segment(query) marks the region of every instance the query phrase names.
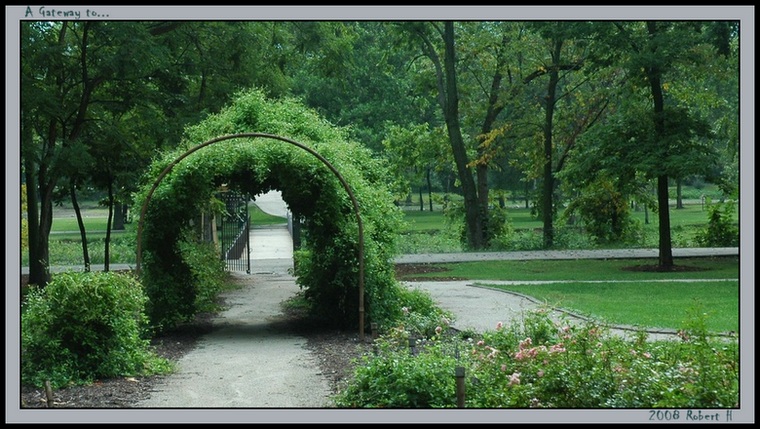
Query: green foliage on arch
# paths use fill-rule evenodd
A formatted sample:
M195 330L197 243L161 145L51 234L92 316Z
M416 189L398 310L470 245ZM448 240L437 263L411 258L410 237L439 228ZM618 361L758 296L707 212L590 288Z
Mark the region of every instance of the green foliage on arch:
M190 319L196 314L195 301L197 279L183 254L180 243L193 242L191 222L204 208L221 185L253 195L278 189L291 210L305 218L304 247L296 253L296 278L315 312L330 324L343 327L359 326L359 241L358 224L350 197L336 176L322 161L297 146L271 138L235 138L211 144L191 154L173 167L153 193L144 217L143 232L142 280L150 300L147 313L153 325L165 328ZM150 188L160 173L180 156L198 145L223 136L242 133L264 133L288 138L315 150L337 170L348 184L359 204L364 232L365 280L365 318L386 327L401 316L402 289L394 278L393 261L397 248L395 240L403 218L393 202L388 183L391 176L384 164L358 143L349 141L345 130L335 127L293 99L270 100L256 89L239 94L228 107L187 130L180 148L164 154L154 161L136 200L141 207Z

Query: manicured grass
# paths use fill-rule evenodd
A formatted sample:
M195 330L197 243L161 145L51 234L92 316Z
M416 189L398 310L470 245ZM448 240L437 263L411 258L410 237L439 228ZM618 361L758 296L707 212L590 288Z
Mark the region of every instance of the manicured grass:
M591 315L595 319L603 322L641 327L682 329L697 315L703 315L707 330L713 332L739 332L739 281L656 282L634 281L625 282L576 283L554 283L523 285L488 285L502 290L515 292L532 297L551 306L569 310L582 315Z
M51 232L56 233L55 238L60 239L79 239L79 228L76 217L67 217L65 218L54 218L52 223ZM254 203L249 206L249 213L252 225L263 225L282 224L287 222L287 218L269 215L260 210ZM94 236L101 237L102 234L96 234L107 230L107 217L97 217L87 216L82 219L89 237L92 232ZM136 221L125 225L126 230L136 229ZM119 233L124 231L112 230L112 233Z
M282 224L287 223L287 219L282 217L270 215L262 211L259 207L252 203L249 206L249 216L252 226L273 225Z
M415 275L415 277L437 277L500 281L544 281L553 283L522 285L488 285L500 289L521 293L542 302L610 323L660 328L681 329L692 310L706 314L707 329L716 332L738 331L739 257L716 257L712 258L678 258L675 265L699 268L699 271L655 272L630 270L625 268L656 265L656 260L648 259L489 261L430 265L446 269L444 271ZM684 279L699 279L694 282L678 282Z
M686 234L691 239L695 233L706 225L708 221L708 206L696 203L684 204L684 209L678 209L671 207L669 212L671 227L675 234ZM446 220L443 211L439 209L432 212L428 211L427 206L424 212L407 207L404 211L405 218L408 223L408 228L403 232L412 232L439 231L446 228ZM509 221L514 229L539 229L543 227L543 220L533 217L530 209L513 207L506 210ZM647 214L643 209L631 211L632 218L639 222L646 234L657 234L659 221L656 213L650 209ZM738 210L734 214L734 220L738 223Z
M444 215L442 211L433 211L405 210L404 215L407 225L406 232L417 232L440 231L446 227Z
M81 241L81 237L76 219L72 218L54 218L50 238L51 241ZM88 242L105 239L106 232L107 218L93 217L88 217L83 219L87 236ZM125 224L125 230L111 230L111 235L112 239L124 234L124 233L136 231L137 227L136 222Z
M76 217L68 217L66 218L54 218L52 224L51 231L55 232L58 231L71 231L78 232L79 228ZM83 217L83 222L88 233L91 231L105 231L107 226L107 217Z
M538 281L561 280L566 281L635 280L710 279L739 279L739 257L717 257L713 258L676 258L675 265L680 266L699 268L699 271L683 271L663 273L657 272L645 272L625 269L637 266L656 266L656 259L618 259L596 260L592 259L566 260L536 260L514 261L507 260L468 262L440 264L430 264L447 270L442 272L435 272L415 275L415 277L453 277L473 280Z

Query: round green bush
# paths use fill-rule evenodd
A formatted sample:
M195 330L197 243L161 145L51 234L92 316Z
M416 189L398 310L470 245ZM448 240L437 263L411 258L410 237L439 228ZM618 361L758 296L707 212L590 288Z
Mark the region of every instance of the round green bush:
M147 298L140 283L130 274L103 272L67 272L54 275L46 287L31 290L22 306L21 319L21 378L24 385L43 386L46 380L55 388L73 384L85 384L97 379L157 373L168 368L168 363L151 352L149 340L145 338L147 321L144 311Z

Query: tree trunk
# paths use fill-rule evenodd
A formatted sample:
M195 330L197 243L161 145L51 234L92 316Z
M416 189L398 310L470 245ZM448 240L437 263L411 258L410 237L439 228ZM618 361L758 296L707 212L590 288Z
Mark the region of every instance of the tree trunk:
M648 225L649 223L649 217L648 204L644 204L645 224Z
M454 23L447 20L444 24L444 42L445 48L444 65L445 89L444 116L464 197L465 217L467 228L468 246L474 250L481 249L484 245L482 218L478 198L478 193L469 164L459 122L458 103L458 93L456 71L455 66L456 62L454 40Z
M113 216L114 203L113 186L113 178L111 177L108 182L108 216L106 228L106 234L104 244L104 272L108 272L110 268L110 249L111 227Z
M430 168L428 168L426 174L426 179L428 192L429 204L429 211L432 212L433 210L432 186L431 181L431 177Z
M84 272L89 272L91 263L88 250L88 246L86 230L76 194L76 187L74 179L71 179L69 184L70 188L70 197L73 209L74 209L80 233L80 237L82 245L84 268Z
M659 231L659 267L666 269L671 269L674 265L672 250L669 210L668 185L668 176L660 176L657 178L658 196L658 209Z
M125 230L126 207L127 206L120 202L115 202L114 207L114 214L113 225L112 230Z
M559 80L559 73L558 69L560 62L560 56L562 45L562 41L555 41L554 46L554 51L552 52L553 66L549 74L549 81L547 89L545 112L544 135L544 159L543 182L543 202L542 206L543 226L544 248L548 249L553 246L554 229L553 228L553 198L554 186L553 163L553 120L556 98L556 90Z
M659 267L663 269L670 269L674 266L672 251L669 210L668 179L667 175L657 176L658 217L659 221ZM664 135L665 129L663 113L664 113L664 98L662 90L660 71L655 67L648 67L647 74L653 99L655 122L655 133L660 141ZM650 35L655 35L657 32L656 22L650 21L647 24Z
M29 221L30 231L36 227L36 257L30 260L30 282L42 287L46 286L51 279L49 255L49 237L52 225L53 195L57 177L50 170L52 154L55 150L55 143L57 134L55 122L51 120L46 141L42 150L43 160L37 164L30 160L33 172L36 166L36 180L31 181L37 185L34 191L39 193L39 206L37 204L36 195L34 204L29 203L31 208L32 204L35 210L35 222ZM36 216L38 206L39 210L39 217Z
M48 259L41 246L42 241L41 236L39 209L38 191L36 179L33 173L34 169L34 164L30 155L25 158L25 175L26 179L28 234L29 245L28 249L29 259L29 283L41 286L46 285L50 279L47 264L42 262Z
M676 182L677 194L677 200L676 209L682 209L684 208L683 204L682 195L682 180L677 178Z
M481 135L488 135L492 130L497 117L503 110L505 106L503 103L499 104L499 94L501 90L501 84L503 76L500 70L505 66L506 60L503 48L507 45L508 39L503 36L500 47L497 53L497 62L495 71L492 79L487 109L481 128ZM483 234L484 244L490 242L492 232L488 230L489 191L488 178L488 164L485 160L484 148L478 146L478 158L483 161L478 163L476 168L477 176L477 189L479 201L482 225L484 226L485 230Z

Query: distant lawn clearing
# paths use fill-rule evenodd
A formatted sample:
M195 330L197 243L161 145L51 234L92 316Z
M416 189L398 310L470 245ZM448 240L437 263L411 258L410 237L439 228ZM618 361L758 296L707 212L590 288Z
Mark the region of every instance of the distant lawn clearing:
M663 272L632 270L632 267L656 265L656 259L608 259L604 260L592 259L564 260L526 260L522 261L510 260L425 264L429 268L433 268L427 272L414 274L414 278L459 278L473 280L572 280L578 281L599 280L706 279L739 279L739 257L716 257L714 258L677 258L674 263L678 266L689 267L689 270L663 273Z

